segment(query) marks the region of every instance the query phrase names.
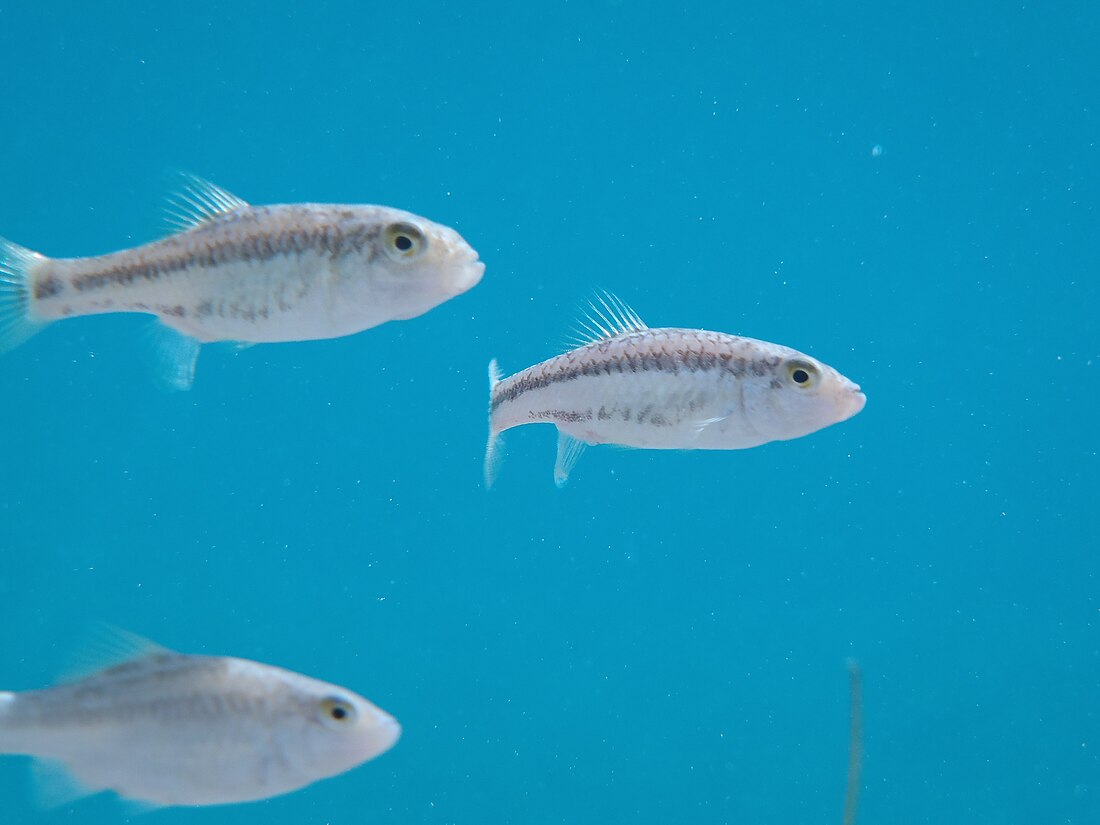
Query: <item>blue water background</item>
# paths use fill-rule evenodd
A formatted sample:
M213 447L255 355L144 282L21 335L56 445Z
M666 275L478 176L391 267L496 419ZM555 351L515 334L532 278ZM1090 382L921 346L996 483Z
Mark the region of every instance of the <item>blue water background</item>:
M393 751L349 774L262 804L154 813L148 823L840 823L847 757L849 656L863 664L866 701L862 823L1100 823L1100 563L1097 559L1100 257L1100 8L1094 3L591 3L5 3L0 6L0 234L55 257L101 253L158 238L167 171L189 169L256 203L315 201L391 203L456 227L479 251L489 268L477 289L417 319L326 342L204 351L191 394L158 393L144 369L143 319L93 318L60 323L1 360L0 687L22 690L50 683L88 624L103 619L183 651L233 654L284 666L356 689L399 717L406 733ZM588 450L564 491L552 486L553 429L530 427L510 433L497 489L480 485L490 356L512 372L557 353L594 286L615 290L652 325L700 326L777 341L812 353L863 385L870 401L859 417L806 438L731 454ZM125 814L103 796L45 815L33 807L27 759L0 758L0 822L118 823Z

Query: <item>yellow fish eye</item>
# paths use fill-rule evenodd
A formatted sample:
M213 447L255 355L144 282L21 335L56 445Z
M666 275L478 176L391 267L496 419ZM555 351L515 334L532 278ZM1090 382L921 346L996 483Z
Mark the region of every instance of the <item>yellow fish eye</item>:
M796 359L787 362L786 367L788 379L799 389L809 389L816 386L820 377L820 371L815 365L805 360Z
M340 728L348 726L354 723L357 717L357 710L351 703L336 697L330 697L321 701L319 706L321 721L331 728Z
M408 260L416 257L423 252L427 245L427 241L422 231L411 223L399 222L387 226L384 231L383 240L385 250L390 257L396 260Z

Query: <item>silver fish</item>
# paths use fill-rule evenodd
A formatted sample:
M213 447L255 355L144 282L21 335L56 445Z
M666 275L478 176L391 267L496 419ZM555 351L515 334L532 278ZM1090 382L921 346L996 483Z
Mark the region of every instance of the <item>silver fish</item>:
M244 802L276 796L344 772L390 749L402 731L396 719L352 691L272 666L236 658L178 654L131 636L126 638L127 659L71 683L26 692L0 692L0 753L29 755L48 762L46 805L62 804L83 795L108 790L146 806L194 806Z
M184 390L191 385L200 344L210 342L265 343L325 339L353 334L388 321L415 317L477 285L485 270L476 253L453 229L387 206L312 204L254 206L206 181L191 176L171 205L171 215L180 232L161 240L110 254L86 258L52 259L0 238L0 352L14 347L53 320L120 311L157 316L163 380L171 387Z
M859 386L818 360L785 346L717 332L676 328L649 328L634 311L612 295L604 295L583 324L581 346L502 380L495 358L489 365L490 399L489 432L484 468L486 487L492 486L500 462L499 436L508 429L530 423L552 423L558 428L558 447L554 475L557 486L563 486L586 444L608 444L653 449L744 449L773 441L797 438L852 417L863 409L866 399Z

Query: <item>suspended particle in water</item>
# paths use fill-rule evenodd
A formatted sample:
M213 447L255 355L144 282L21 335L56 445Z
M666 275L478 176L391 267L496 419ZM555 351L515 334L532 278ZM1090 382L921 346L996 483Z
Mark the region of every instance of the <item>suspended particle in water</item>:
M875 158L881 157L884 151L882 144L877 144L872 147L871 152L871 156Z

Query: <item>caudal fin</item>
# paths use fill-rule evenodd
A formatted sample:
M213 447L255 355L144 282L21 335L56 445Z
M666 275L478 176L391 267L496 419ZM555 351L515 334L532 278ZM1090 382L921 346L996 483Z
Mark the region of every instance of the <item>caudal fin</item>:
M0 754L14 753L18 752L7 734L8 727L6 724L6 718L10 714L16 697L16 693L5 691L0 691Z
M484 474L485 486L487 490L491 488L495 480L502 459L501 440L499 432L494 429L491 407L493 392L503 375L495 358L490 361L488 369L490 397L489 431L484 462Z
M0 237L0 353L13 349L35 334L44 326L44 322L35 320L31 313L32 295L30 285L30 270L45 257Z

